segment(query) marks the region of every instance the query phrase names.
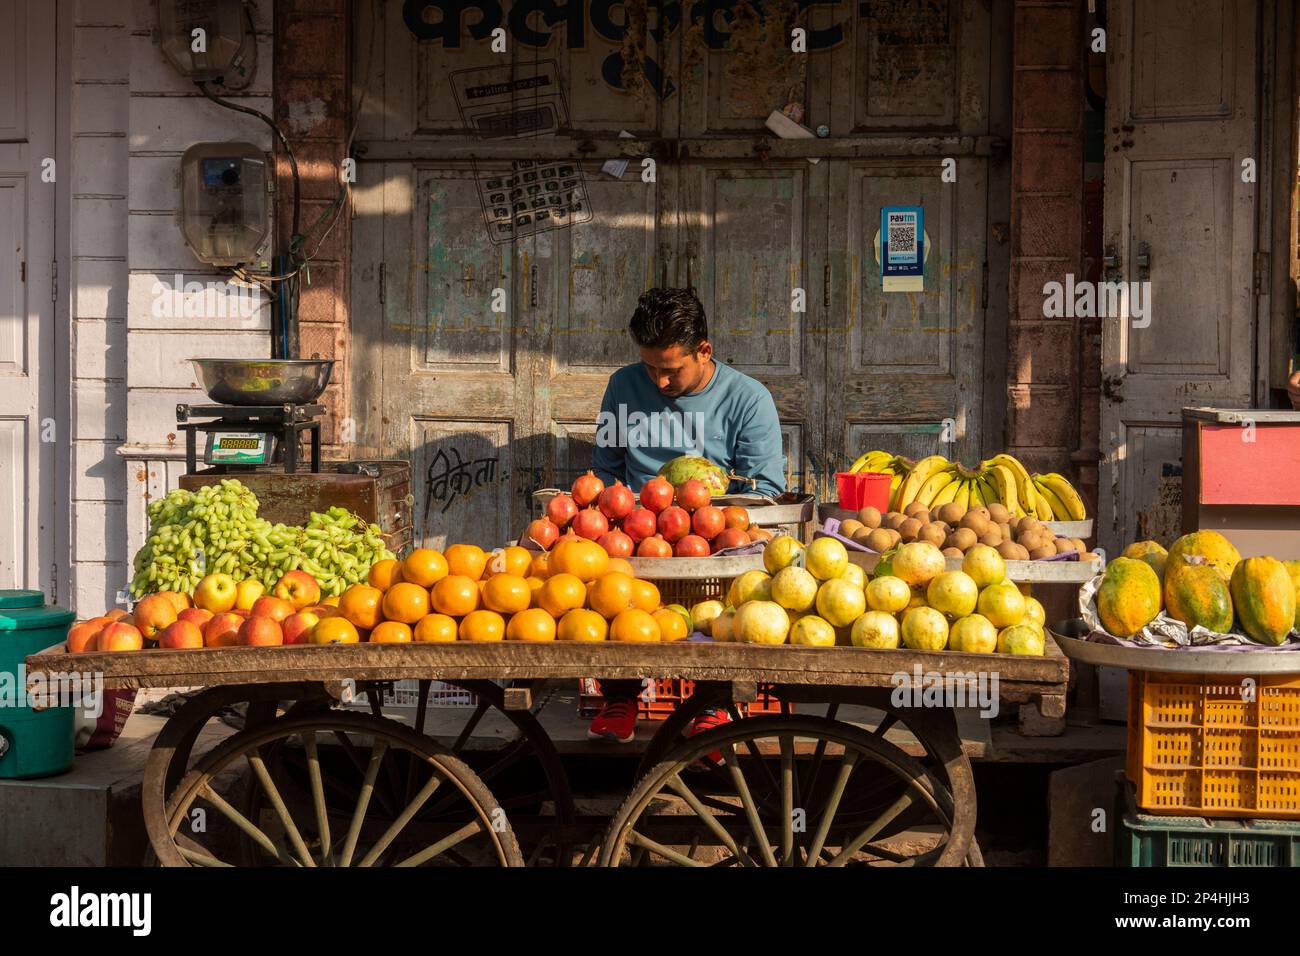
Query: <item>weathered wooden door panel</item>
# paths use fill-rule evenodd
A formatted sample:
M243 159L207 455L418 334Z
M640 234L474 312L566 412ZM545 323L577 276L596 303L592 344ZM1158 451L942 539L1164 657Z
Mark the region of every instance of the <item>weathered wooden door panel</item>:
M1109 43L1113 52L1107 86L1105 247L1115 263L1105 274L1108 281L1132 283L1147 313L1103 317L1102 459L1099 502L1099 543L1113 550L1142 535L1172 538L1179 528L1180 410L1186 405L1249 406L1252 397L1254 360L1254 263L1257 184L1242 181L1242 163L1257 151L1256 40L1257 3L1197 0L1153 4L1130 1L1110 5Z
M950 127L956 124L961 0L891 0L864 5L869 15L855 18L849 47L852 51L852 82L844 91L851 107L840 123L851 122L854 132L892 127L914 128Z

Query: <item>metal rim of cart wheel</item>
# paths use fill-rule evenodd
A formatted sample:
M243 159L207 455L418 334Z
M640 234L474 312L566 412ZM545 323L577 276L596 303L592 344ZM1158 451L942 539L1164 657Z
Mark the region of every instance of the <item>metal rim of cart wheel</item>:
M163 726L147 758L142 787L142 809L148 834L153 845L168 843L166 806L189 767L193 746L204 727L224 709L238 703L250 703L247 727L275 718L278 701L292 700L288 715L325 710L334 702L320 684L266 684L211 687L194 697ZM498 802L508 814L525 800L550 801L558 828L549 825L550 815L538 828L543 835L531 848L529 863L534 864L548 848L552 851L552 863L563 866L570 862L566 844L550 840L548 834L573 824L575 809L567 774L555 745L531 711L506 709L503 686L491 681L447 681L478 696L478 704L470 712L465 724L449 749L457 758L489 709L495 709L511 721L520 736L494 755L491 764L478 772L486 785L507 769L529 759L536 760L546 779L546 791L529 794L503 793L496 787ZM426 712L423 707L416 712L414 731L423 736ZM259 809L254 801L241 808L252 819ZM429 680L420 680L421 700L427 699ZM371 698L373 712L382 717L382 707ZM249 791L255 802L263 794L258 787Z
M625 850L636 864L659 859L676 865L701 866L693 856L703 837L728 854L712 865L843 866L860 853L876 858L870 862L898 865L982 865L971 830L955 824L953 798L932 771L882 737L844 722L815 716L758 716L705 731L680 743L638 782L609 825L600 858L600 866L622 866ZM876 843L920 823L937 826L943 836L937 845L911 857ZM690 813L648 815L652 801L661 795L677 798ZM801 779L795 739L819 742ZM680 833L685 853L637 828ZM700 759L714 751L721 753L723 765L692 774ZM840 748L838 762L827 756L828 744ZM802 831L797 825L796 810L804 810ZM869 778L862 773L871 764L878 772ZM765 754L758 742L770 742Z
M233 735L199 760L167 802L164 839L150 835L160 863L165 866L234 866L196 836L190 814L201 801L210 809L209 817L224 820L235 829L227 835L255 843L263 852L262 862L293 866L420 866L434 861L470 865L480 863L523 867L524 860L504 810L469 766L432 740L393 721L364 714L334 710L281 717ZM311 778L311 801L285 801L264 752L296 737L307 757ZM245 764L250 772L250 785L262 788L281 831L274 837L239 810L213 784L218 777ZM389 805L383 819L369 822L370 808L379 802L381 774L387 781L401 751L425 766L427 775L401 805ZM424 826L417 817L436 793L464 804L463 824L456 828ZM324 735L340 744L327 752L331 765L324 764L318 738ZM331 807L327 790L349 798ZM346 779L337 771L343 757L352 768ZM190 820L189 833L180 830ZM369 748L357 744L369 739Z

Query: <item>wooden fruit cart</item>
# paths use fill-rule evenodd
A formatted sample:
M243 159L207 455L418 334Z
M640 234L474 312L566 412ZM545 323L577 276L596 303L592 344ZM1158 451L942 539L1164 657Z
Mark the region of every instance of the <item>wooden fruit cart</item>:
M900 699L899 692L945 674L955 691L997 674L1000 701L1025 702L1064 694L1069 664L1050 637L1043 657L685 641L671 644L516 643L247 647L68 655L61 646L27 658L29 674L96 673L107 687L205 687L169 719L145 765L142 802L151 847L162 865L570 865L575 858L604 865L981 865L975 838L976 800L971 764L962 747L952 700ZM660 726L643 757L635 784L613 817L579 817L559 753L532 709L538 682L592 675L612 678L679 677L696 681L696 693ZM447 744L425 732L426 710L421 704L412 727L384 715L379 689L401 678L420 681L422 702L430 680L444 680L474 693L478 700L456 739ZM681 733L702 709L750 698L761 682L787 702L825 704L825 715L786 714L740 719L686 739ZM476 727L493 710L512 723L515 737L485 757L464 750ZM237 704L245 709L244 728L197 758L194 743L208 722ZM838 717L844 705L866 705L879 715L873 726ZM885 738L896 724L915 738L917 757ZM371 714L340 707L351 691L368 692Z

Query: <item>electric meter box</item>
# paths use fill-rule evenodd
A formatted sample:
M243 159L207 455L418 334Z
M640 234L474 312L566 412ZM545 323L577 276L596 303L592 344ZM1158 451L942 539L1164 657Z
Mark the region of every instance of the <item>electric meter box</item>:
M164 56L179 73L193 81L206 82L221 78L234 66L248 39L247 19L241 0L158 0L159 44Z
M187 149L181 158L181 227L186 242L200 261L217 266L262 265L270 233L270 199L267 155L259 148L249 143L232 142L228 143L197 143Z

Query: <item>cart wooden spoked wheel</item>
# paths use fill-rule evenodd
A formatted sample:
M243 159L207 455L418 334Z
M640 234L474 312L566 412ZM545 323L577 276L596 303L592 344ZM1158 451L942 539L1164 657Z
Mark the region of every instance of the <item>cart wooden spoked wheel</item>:
M466 717L456 736L445 740L440 749L462 760L492 792L498 807L509 816L530 864L568 865L567 847L553 837L573 821L574 807L567 776L554 744L530 710L506 709L504 687L491 681L467 681L456 684L478 696L476 707L456 709ZM307 715L329 716L349 713L331 709L337 702L320 684L268 684L215 687L195 696L163 727L147 760L142 796L144 816L157 861L167 859L166 849L175 842L169 827L171 802L187 769L196 739L206 724L233 703L248 702L246 727L251 730L277 718L282 703L290 716ZM300 737L287 737L261 744L262 762L274 769L281 800L296 809L314 804L312 763ZM420 754L407 750L404 757L391 756L368 812L368 819L393 822L394 807L406 805L422 774ZM466 754L464 748L485 717L494 710L511 722L515 736L497 750L484 754ZM250 776L250 786L234 797L239 814L249 821L260 822L276 811L265 788ZM440 816L445 823L465 808L445 794L419 810L421 824ZM258 866L268 861L256 840L242 839L238 863ZM380 687L362 683L374 718L406 730L406 725L383 718ZM425 739L426 708L419 707L411 731ZM420 700L427 700L429 680L420 680ZM327 791L332 795L338 789L327 779ZM342 746L339 737L333 735L328 744Z
M507 815L475 772L446 748L396 722L361 713L328 711L280 717L232 736L201 758L180 782L165 808L165 833L150 833L160 863L171 866L218 866L248 864L299 866L523 866L524 860ZM248 787L256 789L270 811L253 819L240 810L229 786L246 769ZM293 779L298 756L307 777L307 799L302 799L301 781Z
M680 743L643 777L610 823L601 856L601 865L762 866L828 866L861 865L948 866L979 862L969 828L955 825L954 797L932 771L878 734L825 717L786 715L751 718L703 732Z

